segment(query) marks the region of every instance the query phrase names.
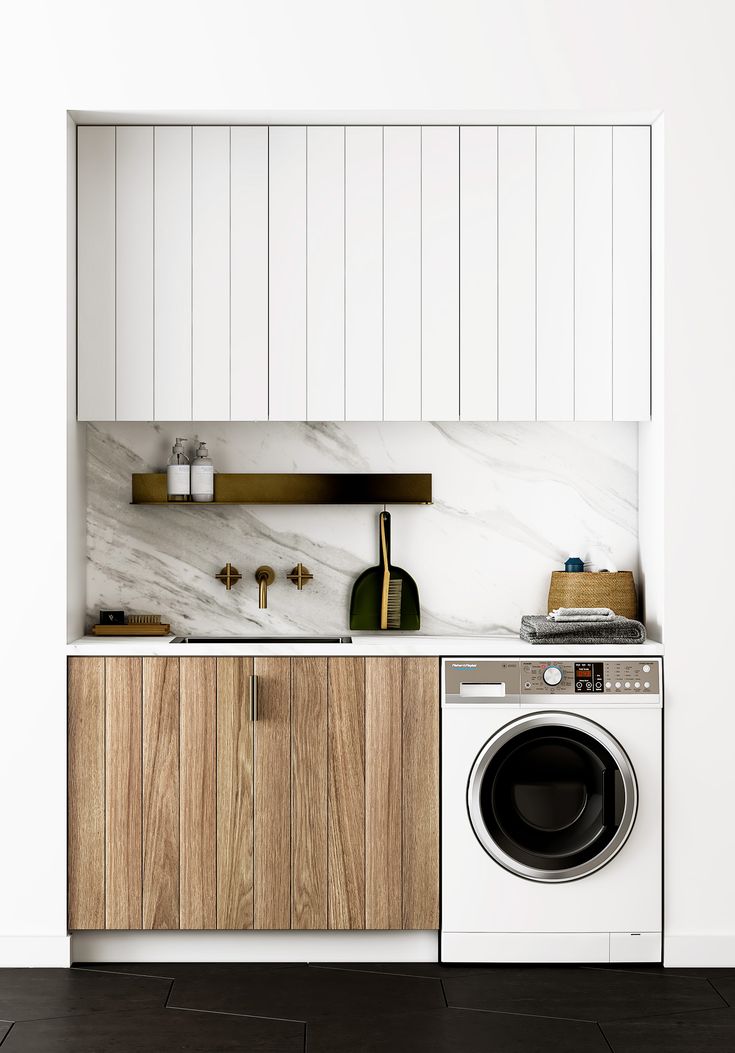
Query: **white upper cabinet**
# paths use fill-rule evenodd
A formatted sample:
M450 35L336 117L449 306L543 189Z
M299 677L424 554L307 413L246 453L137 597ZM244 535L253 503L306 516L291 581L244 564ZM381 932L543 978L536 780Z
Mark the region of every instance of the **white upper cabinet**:
M80 420L244 420L319 421L647 420L650 416L651 170L648 126L312 126L91 126L78 128L77 258L78 262L78 416Z

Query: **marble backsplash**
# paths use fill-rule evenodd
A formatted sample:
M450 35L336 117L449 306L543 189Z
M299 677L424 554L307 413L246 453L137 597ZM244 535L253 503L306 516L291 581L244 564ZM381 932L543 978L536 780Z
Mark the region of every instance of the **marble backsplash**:
M340 423L96 424L87 426L87 615L91 624L101 607L160 613L177 634L340 634L348 630L350 588L359 571L378 562L377 506L134 506L129 504L131 472L162 470L177 434L207 440L216 469L224 471L325 472L433 472L433 506L392 506L393 560L417 579L422 605L422 632L429 634L500 634L517 632L522 614L544 611L550 572L592 542L607 544L619 569L638 569L637 425L620 423L531 423ZM254 569L265 562L277 571L266 612L258 609ZM244 578L230 593L213 577L229 559ZM284 577L301 560L315 578L300 592Z

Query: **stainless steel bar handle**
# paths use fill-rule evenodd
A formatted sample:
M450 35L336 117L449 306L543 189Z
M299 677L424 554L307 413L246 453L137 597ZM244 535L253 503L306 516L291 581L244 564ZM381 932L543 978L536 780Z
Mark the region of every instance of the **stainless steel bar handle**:
M250 674L249 679L250 721L254 722L258 720L258 678L257 674Z

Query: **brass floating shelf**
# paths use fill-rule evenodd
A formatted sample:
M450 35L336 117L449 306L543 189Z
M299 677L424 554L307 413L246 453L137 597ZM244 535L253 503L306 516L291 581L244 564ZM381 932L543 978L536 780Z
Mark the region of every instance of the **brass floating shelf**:
M432 474L354 474L350 473L298 474L291 473L267 474L216 473L214 477L214 502L168 502L166 473L133 473L132 478L132 504L168 504L172 507L206 508L219 504L429 504L432 500Z

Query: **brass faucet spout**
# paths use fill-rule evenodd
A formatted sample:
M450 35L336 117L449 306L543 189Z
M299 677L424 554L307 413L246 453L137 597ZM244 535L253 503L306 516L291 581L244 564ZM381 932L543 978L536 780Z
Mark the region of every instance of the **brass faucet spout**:
M263 565L258 568L255 573L255 578L259 586L259 609L267 609L267 588L275 581L275 573L271 567Z

